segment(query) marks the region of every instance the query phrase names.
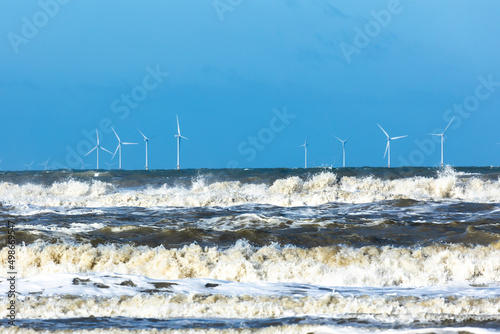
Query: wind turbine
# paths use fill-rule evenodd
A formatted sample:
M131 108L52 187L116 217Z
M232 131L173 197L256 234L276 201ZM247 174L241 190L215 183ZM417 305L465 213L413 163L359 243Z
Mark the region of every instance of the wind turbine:
M103 149L102 150L107 152L111 154L114 154L100 145L98 133L98 132L97 128L96 131L97 143L95 147L84 156L86 156L88 155L95 150L97 150L97 171L99 168L99 149Z
M113 131L118 140L118 144L116 149L113 155L113 159L116 154L118 150L119 152L119 169L122 169L122 159L121 157L122 145L132 145L137 144L139 143L123 142L121 140L114 129L113 127L112 129Z
M111 163L105 162L108 167L108 170L110 170L111 166L112 166L116 163Z
M81 168L82 170L85 169L86 166L91 166L89 165L84 163L82 159L80 157L81 164Z
M444 138L444 134L448 128L451 124L455 117L455 115L450 121L444 131L440 134L428 134L431 135L440 136L441 138L441 167L445 166L444 165L444 143L445 139Z
M307 169L307 149L308 145L307 143L308 137L307 135L304 143L305 144L298 146L300 147L304 147L305 151L305 167L303 167Z
M150 140L158 136L159 135L156 135L150 138L146 137L137 127L137 129L144 138L145 143L146 147L146 160L145 169L148 170L148 146L149 140Z
M46 161L43 163L38 164L44 166L44 170L47 171L48 167L47 166L50 159L49 157L47 160L48 161Z
M180 169L180 138L188 140L188 138L182 136L180 130L178 115L176 115L177 121L177 125L178 133L175 135L173 136L177 138L177 169Z
M26 165L29 169L30 171L31 169L31 168L34 163L34 161L33 161L29 164L24 164L25 167Z
M342 143L343 157L343 167L345 167L345 143L351 138L349 138L345 140L343 140L337 137L337 136L333 136L336 138Z
M390 146L390 142L393 140L401 139L402 138L407 137L407 135L395 137L390 137L386 131L377 123L377 124L387 137L387 142L386 149L384 155L384 159L387 154L388 156L388 168L390 168L390 152L391 154Z

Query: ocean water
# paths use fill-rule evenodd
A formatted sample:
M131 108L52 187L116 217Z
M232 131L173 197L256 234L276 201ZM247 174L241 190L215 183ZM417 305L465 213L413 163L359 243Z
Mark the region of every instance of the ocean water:
M154 171L96 171L0 172L1 231L0 248L0 304L3 321L0 326L1 333L420 333L496 333L500 331L500 168L445 168L393 168L206 170ZM15 222L16 240L17 302L16 326L7 325L6 317L9 300L7 227L8 220Z

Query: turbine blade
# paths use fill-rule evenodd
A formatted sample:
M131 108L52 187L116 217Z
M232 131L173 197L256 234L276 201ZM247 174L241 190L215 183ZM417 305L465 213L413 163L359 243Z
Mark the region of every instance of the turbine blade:
M114 157L118 151L120 147L120 143L116 148L113 154L112 159L114 159Z
M148 139L137 127L137 129L144 138L144 140L148 140Z
M431 135L440 136L443 134L439 134L427 133L427 135Z
M112 129L119 142L121 141L119 137L113 127L112 128Z
M84 155L87 156L88 155L95 150L98 146L95 146L93 149L86 154Z
M391 138L390 137L384 129L377 123L377 124L387 137L387 138Z
M178 136L183 139L190 140L187 138L182 136Z
M333 136L341 142L345 142L342 140L338 137L334 135Z
M113 154L113 153L101 146L100 147L101 149L111 154Z
M120 144L127 145L134 145L139 143L137 143L127 142L123 142Z
M403 135L405 136L400 136L391 138L389 139L394 140L404 138L409 136L407 135Z
M447 126L443 132L443 134L444 134L453 121L455 117L455 115L450 121Z
M178 135L181 136L180 128L178 116L177 114L176 117L177 121Z
M99 138L98 131L96 128L96 134L97 142L97 146L99 146Z
M386 148L384 155L384 159L386 157L389 147L390 143L391 142L387 141Z

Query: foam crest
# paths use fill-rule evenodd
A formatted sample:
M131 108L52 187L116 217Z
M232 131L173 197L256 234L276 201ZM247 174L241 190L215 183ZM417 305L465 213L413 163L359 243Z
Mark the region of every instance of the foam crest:
M164 294L141 294L133 296L119 296L108 298L85 298L69 296L35 297L27 298L20 304L19 317L24 319L35 318L114 317L155 318L163 319L172 318L247 318L251 319L262 318L275 318L324 314L336 315L341 314L355 314L362 319L378 315L378 320L387 322L397 320L403 322L460 320L461 316L466 319L489 320L499 320L498 311L498 299L452 298L438 298L394 297L389 296L356 298L339 296L332 294L320 298L308 297L301 298L278 296L248 296L232 297L210 294Z
M195 244L178 249L153 248L144 246L139 247L108 245L93 247L89 244L77 245L55 244L33 244L26 246L18 246L18 273L24 277L43 274L65 273L112 272L123 274L141 275L157 279L174 279L205 278L241 282L285 282L332 286L363 286L382 287L391 286L408 287L456 284L493 284L500 281L500 242L488 246L436 245L414 249L369 246L360 248L342 247L316 247L308 249L273 245L257 248L245 242L239 242L229 249L219 249L215 247L201 247ZM0 276L6 276L5 270L8 257L7 248L0 250Z
M281 206L313 206L330 202L353 203L367 203L395 199L408 199L430 201L455 200L460 201L500 203L500 180L486 180L469 176L463 177L449 168L439 173L437 177L413 177L393 179L383 179L370 176L364 177L344 176L339 178L335 173L325 171L313 175L305 180L296 176L276 180L271 184L263 184L243 183L239 181L210 182L202 177L195 178L190 186L164 186L135 188L118 188L109 183L98 181L84 181L68 180L47 186L31 184L19 185L6 182L0 183L0 196L5 204L15 206L22 210L29 206L48 207L121 207L125 206L142 207L175 206L183 207L228 206L254 203Z

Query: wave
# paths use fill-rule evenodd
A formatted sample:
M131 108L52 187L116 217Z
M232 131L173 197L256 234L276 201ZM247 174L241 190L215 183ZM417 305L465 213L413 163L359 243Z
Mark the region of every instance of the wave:
M110 298L84 298L76 296L59 296L31 298L23 300L20 304L19 315L20 319L38 318L111 317L156 318L162 319L171 318L212 318L274 318L323 314L351 314L352 318L365 319L376 318L380 321L387 322L391 321L408 322L420 321L424 322L454 320L499 321L498 310L498 298L484 299L461 297L445 299L441 297L429 298L378 296L374 297L366 296L362 298L354 297L345 297L332 294L317 298L312 297L252 296L229 297L221 295L205 294L160 294L148 295L143 294L134 296L118 296Z
M422 201L433 201L452 200L473 202L500 203L500 180L483 179L469 175L465 176L448 167L435 177L420 176L392 179L385 179L372 176L361 177L353 176L339 176L332 172L324 171L305 178L294 176L274 180L272 183L251 183L239 181L211 181L207 175L194 178L190 185L172 185L152 186L145 184L139 187L127 188L119 187L111 183L97 180L87 181L70 179L46 185L29 183L20 185L9 182L0 182L0 198L5 205L13 206L22 211L36 210L32 207L58 207L58 211L70 207L154 207L169 206L184 207L231 206L255 203L279 206L312 206L331 202L350 203L365 203L396 199L408 199Z
M254 247L244 241L240 241L230 248L223 250L213 247L204 247L194 244L181 248L167 249L163 247L101 245L95 248L90 245L42 244L20 245L16 249L18 272L24 277L43 274L66 273L113 272L121 274L141 275L155 279L185 279L202 278L241 282L272 282L310 284L327 286L418 287L453 284L483 285L494 284L500 282L500 242L484 246L446 245L435 245L413 249L385 246L381 247L369 246L357 248L339 246L329 247L317 247L306 249L295 247L280 247L276 245L261 247ZM6 276L8 255L6 247L0 251L0 276Z
M315 325L304 324L290 325L275 325L281 319L268 321L274 325L264 328L251 328L251 325L246 328L227 328L221 329L216 327L208 329L201 328L189 329L139 329L135 330L131 329L112 328L85 330L71 329L70 333L80 334L148 334L146 333L163 334L274 334L278 333L297 334L365 334L374 332L381 334L470 334L489 334L498 333L496 329L480 328L467 326L461 327L427 327L419 329L385 329L373 330L365 324L357 327L343 324L339 326ZM67 329L54 329L59 326L51 326L49 331L42 332L38 329L33 329L13 327L2 328L2 333L9 334L38 334L42 333L61 334L65 334L69 333ZM184 322L184 327L191 319L180 319L179 322ZM152 326L156 327L160 321L154 321ZM216 325L221 324L218 321ZM328 322L319 320L321 322Z

